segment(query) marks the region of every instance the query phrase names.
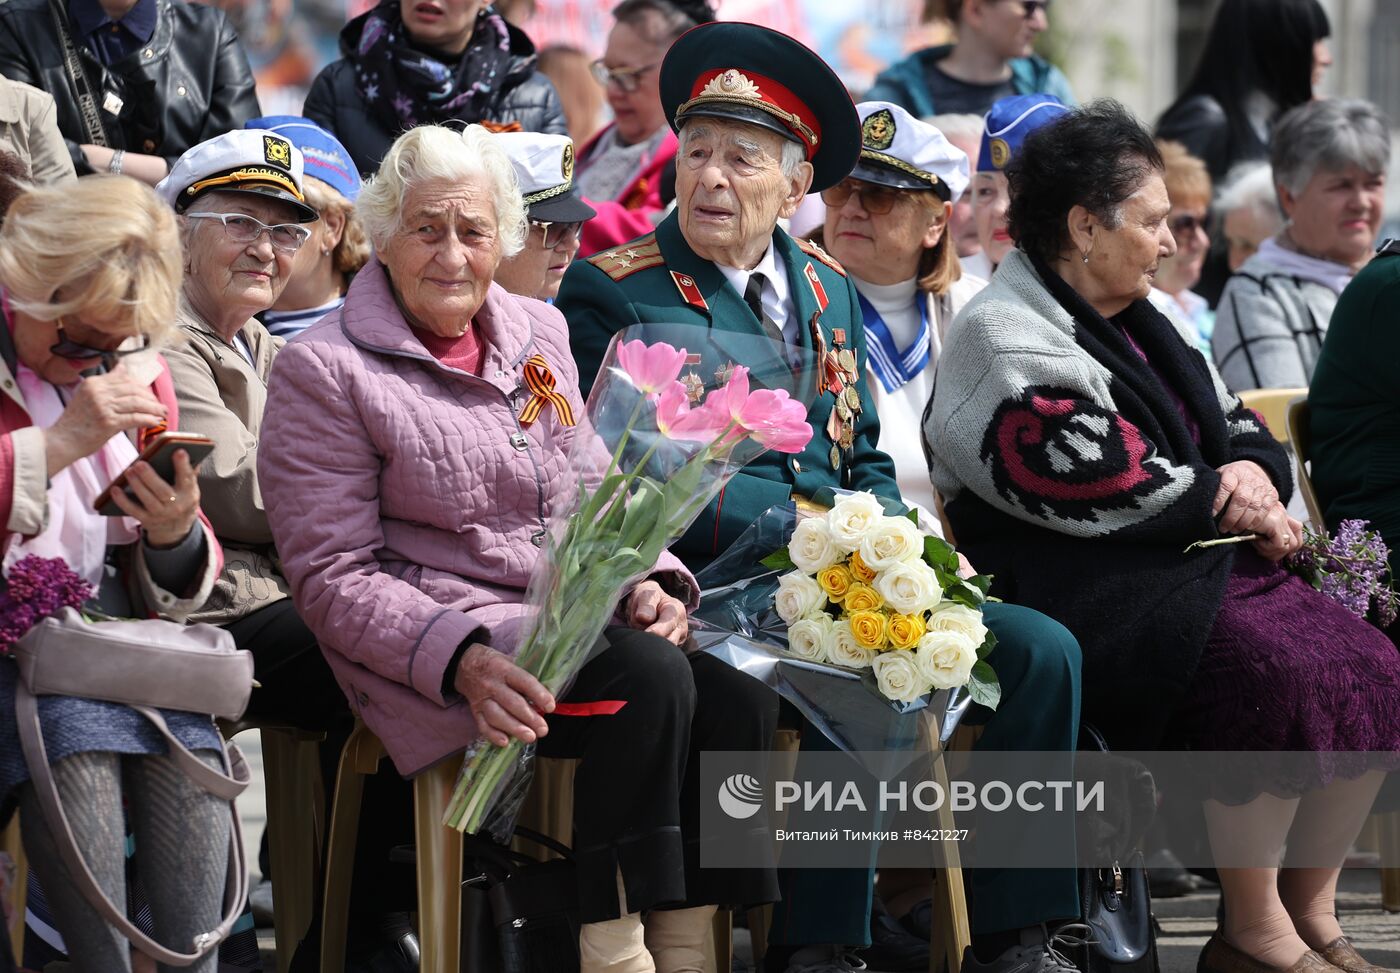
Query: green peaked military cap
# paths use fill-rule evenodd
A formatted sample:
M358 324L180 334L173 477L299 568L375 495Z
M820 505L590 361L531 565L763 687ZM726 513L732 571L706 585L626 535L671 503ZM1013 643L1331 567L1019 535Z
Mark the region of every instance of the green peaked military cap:
M739 22L711 22L690 29L671 46L660 68L660 90L663 106L673 129L678 131L687 120L699 116L736 120L764 127L802 145L814 171L811 193L838 183L850 173L859 157L861 137L857 111L843 83L819 56L788 35L758 25Z

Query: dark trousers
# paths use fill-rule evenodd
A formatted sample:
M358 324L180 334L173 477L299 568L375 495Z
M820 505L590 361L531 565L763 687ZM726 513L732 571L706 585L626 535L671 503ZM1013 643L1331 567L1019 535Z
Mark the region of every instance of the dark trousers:
M1002 699L994 714L984 710L968 721L986 724L976 748L992 751L1075 751L1080 707L1080 651L1077 641L1062 625L1039 613L1019 606L991 603L984 606L984 619L999 641L989 660L1001 683ZM778 872L783 901L775 910L770 942L787 945L828 944L858 946L869 945L874 866L868 869L783 869ZM981 934L1020 928L1047 920L1074 917L1079 914L1076 869L975 869L969 871L972 931ZM833 749L817 730L805 727L802 749ZM1071 848L1075 840L1073 817L1065 816L1063 841ZM992 835L991 841L1015 841L1016 835Z
M703 751L760 751L770 747L777 723L777 697L762 684L711 657L686 654L660 637L616 626L605 633L609 647L585 666L561 701L576 705L606 701L623 702L615 712L548 716L549 732L538 744L542 756L580 759L574 778L574 842L583 922L603 921L621 916L616 880L620 869L626 893L626 911L701 904L744 905L773 901L778 893L772 869L703 869L699 867L699 754Z

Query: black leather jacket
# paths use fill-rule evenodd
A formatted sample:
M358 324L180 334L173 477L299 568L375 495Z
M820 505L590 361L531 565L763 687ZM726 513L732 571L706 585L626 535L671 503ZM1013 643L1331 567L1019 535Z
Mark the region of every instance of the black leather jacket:
M327 66L314 81L304 102L303 115L334 133L349 151L362 176L371 177L378 169L379 163L400 132L390 130L363 101L356 86L353 57L367 13L349 22L340 34L341 51L345 56ZM485 119L470 118L465 121L516 122L522 131L553 134L568 134L560 99L551 81L533 67L534 46L527 36L513 25L508 25L512 62L497 88L495 103Z
M108 68L87 50L69 19L69 28L112 147L163 157L170 164L193 145L242 126L249 119L261 115L250 66L234 29L223 12L207 5L176 0L158 0L158 24L149 44ZM78 145L91 141L84 128L76 90L65 68L64 47L56 33L48 0L6 0L0 4L0 75L46 90L55 98L58 124L80 175L93 172ZM109 92L122 101L119 116L103 109Z

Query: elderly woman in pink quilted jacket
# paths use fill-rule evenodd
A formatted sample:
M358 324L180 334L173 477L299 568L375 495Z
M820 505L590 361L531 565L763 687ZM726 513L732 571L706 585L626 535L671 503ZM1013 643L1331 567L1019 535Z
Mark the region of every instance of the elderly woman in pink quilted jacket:
M771 740L777 701L756 682L704 656L690 658L680 650L698 594L691 574L669 554L625 598L620 615L630 623L607 631L607 645L559 702L512 660L525 610L521 602L554 504L571 476L566 457L575 429L548 407L534 422L522 423L525 360L541 355L576 414L584 410L564 318L548 304L513 297L492 281L497 265L522 246L527 221L510 162L484 129L426 127L401 135L356 203L378 253L352 282L343 311L311 327L283 350L274 367L258 460L270 523L299 609L318 637L352 706L384 743L399 772L408 777L457 754L476 739L538 741L541 754L580 758L575 778L574 831L582 920L580 947L584 971L699 971L702 943L716 906L775 899L772 872L698 869L698 751L762 749Z

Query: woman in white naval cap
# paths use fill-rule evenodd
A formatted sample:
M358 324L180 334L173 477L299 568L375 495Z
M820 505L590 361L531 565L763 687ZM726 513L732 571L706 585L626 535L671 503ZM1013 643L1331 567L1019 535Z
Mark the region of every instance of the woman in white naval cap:
M920 508L921 527L941 534L921 436L922 415L932 392L934 371L944 336L957 313L987 282L963 273L948 226L954 204L969 185L969 159L937 129L890 102L867 102L856 106L863 126L860 160L848 178L821 193L825 205L824 245L845 268L856 287L867 336L869 368L881 423L880 447L894 459L901 496Z
M580 236L584 223L596 215L596 211L579 197L574 181L575 157L573 142L565 135L514 132L497 134L496 139L511 161L519 188L527 208L528 230L523 249L514 256L501 260L495 280L512 294L552 302L559 289L563 275L580 251Z

